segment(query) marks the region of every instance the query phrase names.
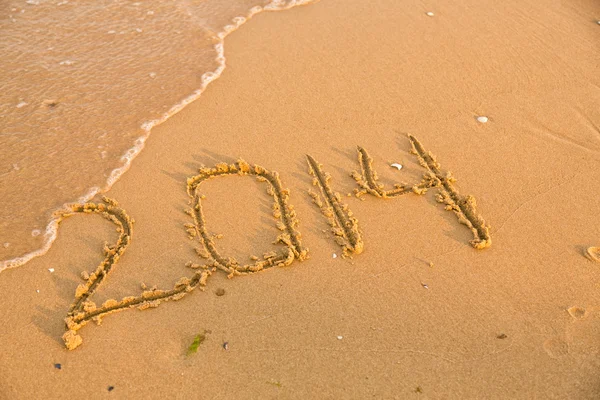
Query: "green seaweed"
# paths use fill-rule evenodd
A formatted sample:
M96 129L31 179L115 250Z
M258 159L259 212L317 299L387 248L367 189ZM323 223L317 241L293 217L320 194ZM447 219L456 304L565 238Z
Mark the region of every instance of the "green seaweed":
M206 335L211 332L210 331L204 330L205 331L201 333L197 335L196 335L193 341L188 348L187 353L186 355L189 356L197 352L200 345L206 340L207 336Z

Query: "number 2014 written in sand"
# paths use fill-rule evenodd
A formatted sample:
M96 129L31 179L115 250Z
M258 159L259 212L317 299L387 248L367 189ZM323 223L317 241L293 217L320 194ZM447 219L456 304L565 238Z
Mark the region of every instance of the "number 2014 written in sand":
M186 212L192 220L184 225L190 238L198 241L197 254L204 262L198 263L188 262L186 266L194 270L193 276L180 278L171 289L165 290L143 288L141 295L124 297L120 300L107 300L101 305L95 304L91 298L117 263L131 241L133 221L115 200L105 198L103 203L74 204L60 216L64 217L78 213L97 213L115 224L120 235L116 244L104 248L105 257L92 274L82 273L85 283L80 284L76 289L74 302L70 306L66 319L66 331L63 337L67 349L75 349L84 341L77 331L90 321L100 322L108 314L132 308L145 309L158 307L162 302L181 299L197 288L204 289L210 276L217 271L223 271L230 277L258 272L271 267L290 265L295 260L304 261L309 251L302 245L296 213L289 201L289 190L283 187L278 172L272 172L262 167L240 160L233 164L221 163L212 168L201 168L198 174L187 179L187 189L191 206ZM201 184L207 180L230 175L239 176L250 176L267 185L267 193L273 198L272 213L280 233L275 242L280 245L277 251L268 252L261 258L250 256L251 262L244 264L219 252L214 240L220 236L209 234L202 207L204 196L200 194ZM369 195L386 199L410 194L422 195L429 189L437 189L436 198L448 211L455 213L458 221L472 232L474 238L470 242L475 249L483 249L491 245L489 227L477 212L475 199L471 196L462 196L454 186L455 181L450 172L444 172L433 154L425 150L422 144L413 136L409 136L411 151L425 170L421 180L412 184L396 184L389 189L379 182L373 161L365 149L358 147L357 152L360 170L351 173L358 186L355 192L357 196ZM361 254L365 246L358 221L340 195L332 189L331 178L318 161L308 154L307 159L309 172L316 190L309 190L310 195L329 223L335 242L341 246L343 257Z

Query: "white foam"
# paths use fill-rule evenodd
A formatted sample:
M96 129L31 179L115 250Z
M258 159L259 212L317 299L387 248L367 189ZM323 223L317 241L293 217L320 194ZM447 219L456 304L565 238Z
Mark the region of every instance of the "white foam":
M221 40L214 47L217 54L215 58L219 65L214 71L208 71L202 75L200 88L194 91L180 102L176 104L160 118L144 122L141 126L145 133L136 140L133 147L127 150L120 160L124 163L121 167L114 169L108 177L106 184L103 188L91 187L86 194L76 201L83 204L93 198L96 194L108 191L114 184L129 168L133 160L142 150L152 128L164 122L200 97L206 86L221 76L226 66L226 59L224 55L224 38L230 33L234 31L257 14L263 11L280 11L311 3L317 0L292 0L286 4L283 0L274 0L264 7L256 6L249 9L247 17L239 16L232 18L233 25L229 24L223 27L223 31L216 34ZM56 238L58 226L63 214L69 210L68 205L73 203L67 203L53 213L54 217L49 223L44 233L44 242L41 248L17 258L6 260L0 262L0 272L6 269L21 266L30 260L47 252ZM75 63L69 59L60 63L62 65ZM114 33L114 31L107 32Z

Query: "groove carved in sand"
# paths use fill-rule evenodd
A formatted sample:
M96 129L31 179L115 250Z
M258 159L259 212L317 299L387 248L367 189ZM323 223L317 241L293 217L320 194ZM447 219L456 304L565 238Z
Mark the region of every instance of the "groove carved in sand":
M193 217L194 225L187 225L190 236L197 236L203 248L196 250L200 256L207 259L208 266L222 270L228 273L228 277L255 272L274 266L285 266L290 264L296 259L301 261L307 258L308 250L303 247L300 240L301 234L296 230L298 223L293 206L289 202L289 190L283 189L278 173L269 171L260 166L247 164L244 160L240 160L234 164L229 165L225 163L217 164L215 168L201 168L198 175L188 178L187 185L188 194L192 199L192 208L186 212ZM267 253L263 256L263 260L256 260L252 264L240 265L236 259L223 257L217 249L212 236L208 233L201 205L202 197L199 192L200 184L206 180L225 175L255 176L259 181L268 183L267 193L273 197L274 201L272 208L273 216L278 220L277 226L282 232L277 238L275 242L286 246L281 253L271 252Z
M197 252L209 259L207 266L191 263L186 265L197 270L192 277L181 277L170 290L146 290L139 296L124 297L119 301L111 299L98 306L90 299L117 263L131 241L134 222L123 209L119 208L117 202L105 197L103 203L72 204L70 212L62 214L62 218L78 213L97 213L115 224L120 235L115 246L104 246L105 258L91 275L87 278L86 283L77 287L74 301L71 305L65 319L67 330L63 336L64 343L69 350L77 348L84 341L77 332L91 320L100 324L103 317L112 313L135 307L141 310L157 307L164 301L178 300L197 288L206 286L208 277L218 269L225 271L231 276L257 272L268 267L288 265L295 259L306 260L308 251L300 243L300 234L296 229L298 223L293 206L288 203L289 191L282 188L278 174L240 160L235 165L219 164L214 169L202 168L200 174L188 179L187 186L188 192L192 200L193 207L188 213L194 218L194 224L187 224L189 236L198 236L205 249ZM252 175L269 184L267 192L274 198L273 214L278 220L278 228L283 231L275 241L285 245L285 251L279 254L271 252L264 255L264 259L253 264L240 266L234 259L222 257L217 250L212 237L208 233L201 206L201 196L198 192L198 186L205 180L222 175Z
M322 212L327 218L330 225L335 236L336 241L343 249L343 255L348 257L349 253L358 254L363 253L364 245L359 229L357 220L349 209L348 205L344 204L341 199L341 194L332 192L329 182L331 178L329 174L322 171L322 166L311 156L307 155L309 169L309 173L314 177L313 181L313 185L318 186L325 201L325 204L319 195L312 191L308 191L315 203L321 208Z
M374 168L372 159L364 148L357 146L358 160L362 172L353 171L351 175L356 181L360 188L355 190L356 196L359 197L367 193L380 198L388 198L395 197L412 192L416 194L423 194L436 183L427 175L424 176L421 182L411 185L404 183L395 184L393 189L385 190L384 185L379 182L377 173Z
M100 324L103 317L108 314L135 307L141 310L157 306L163 301L180 299L200 285L205 286L207 277L211 272L207 269L196 272L192 278L185 277L180 279L171 290L153 290L145 291L139 296L129 296L119 300L108 300L98 307L90 298L96 291L117 263L131 241L133 228L133 221L123 209L119 208L116 201L104 197L104 203L94 203L76 204L71 206L71 212L66 213L61 216L66 217L76 213L97 213L117 225L117 230L120 234L118 241L114 246L104 246L105 257L93 273L89 275L85 284L81 284L77 287L74 301L71 305L65 319L67 330L63 336L64 343L69 350L76 349L83 341L77 331L92 320Z
M444 175L440 169L440 165L436 160L434 155L430 152L425 150L420 142L414 136L408 135L412 145L411 153L417 157L420 165L428 170L430 178L439 192L436 196L437 201L444 204L446 209L455 213L460 223L465 225L472 231L474 238L470 243L475 249L482 249L491 246L491 238L489 232L489 228L481 216L476 212L476 202L474 197L469 195L465 196L460 195L458 191L454 186L455 180L449 171Z
M591 260L596 262L600 262L600 247L589 247L588 249L587 247L585 254L587 258Z

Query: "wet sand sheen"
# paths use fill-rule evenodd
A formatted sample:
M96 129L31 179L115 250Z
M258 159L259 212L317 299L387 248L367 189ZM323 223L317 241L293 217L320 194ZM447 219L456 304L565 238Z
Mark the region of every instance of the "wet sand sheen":
M198 261L197 236L190 240L184 224L189 223L187 181L203 165L232 164L240 157L280 174L299 220L303 246L311 249L307 261L228 280L223 274L212 274L205 290L145 312L133 311L112 315L99 327L85 326L85 343L71 353L63 349L64 320L83 270L99 264L103 242L119 240L112 224L89 217L65 219L55 246L45 256L0 274L0 315L7 329L0 332L5 356L0 364L0 387L9 398L33 398L47 392L102 397L111 386L111 395L238 398L395 397L426 396L430 398L593 398L597 392L600 324L598 265L584 257L585 249L598 243L595 203L600 186L595 125L599 126L597 81L590 49L594 10L553 4L433 4L425 10L414 4L343 2L330 0L277 15L261 15L229 38L228 69L202 98L156 129L134 165L108 193L135 219L135 237L96 295L98 303L140 291L140 282L166 289L186 273L185 263ZM342 198L359 224L364 250L351 258L331 257L340 250L329 232L328 223L306 192L314 179L306 172L306 153L320 162L331 177L331 192L352 193L357 186L357 144L367 151L377 173L362 165L360 177L371 190L393 190L396 182L420 183L425 170L410 152L409 132L457 178L455 190L474 195L494 243L482 252L471 247L472 233L436 203L435 190L383 200L374 195ZM225 234L215 245L223 255L239 250L271 247L275 232L272 203L262 186L235 186L246 178L233 176L203 182L202 208L209 231ZM207 330L195 353L188 355L188 348ZM489 118L485 125L476 120L483 114ZM404 165L401 171L388 166L393 163ZM531 25L532 13L542 22Z

